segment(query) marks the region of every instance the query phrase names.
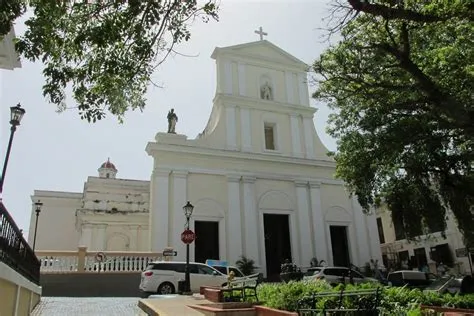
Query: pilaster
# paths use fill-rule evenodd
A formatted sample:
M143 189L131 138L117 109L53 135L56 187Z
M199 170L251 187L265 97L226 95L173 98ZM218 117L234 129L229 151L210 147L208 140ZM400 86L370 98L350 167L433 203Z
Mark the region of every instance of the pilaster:
M91 224L87 223L83 223L81 226L81 235L80 239L79 244L80 247L84 247L91 248L92 246L92 231L93 227Z
M158 252L162 251L168 244L169 216L169 180L170 170L154 170L152 177L150 188L151 195L150 198L150 218L149 227L150 245L151 251Z
M225 86L224 90L225 94L232 95L233 93L233 82L232 69L232 65L231 61L225 61L224 64L224 78Z
M302 146L300 128L300 117L296 113L292 113L291 115L290 113L290 122L292 141L292 152L293 156L298 157L303 157Z
M314 143L314 123L311 117L303 117L304 142L305 146L305 157L309 159L311 159L315 158Z
M187 201L187 181L188 171L172 171L173 181L173 188L172 199L173 211L172 226L171 224L172 229L169 236L170 242L169 246L173 247L178 253L176 259L178 261L185 261L186 248L180 237L185 228L185 222L186 222L184 213L183 208Z
M314 242L314 248L317 260L325 260L327 263L330 256L328 251L326 233L326 225L322 210L321 201L321 194L320 189L321 183L316 181L309 181L310 191L310 197L312 213L312 218Z
M285 71L285 78L286 90L287 102L291 104L295 104L295 100L294 89L295 86L293 80L293 73L288 71Z
M226 106L225 110L226 114L226 132L227 148L233 150L237 150L237 137L236 116L236 107L232 105L228 105L230 106Z
M303 266L310 264L311 260L314 256L314 251L313 240L311 232L312 228L311 225L310 212L308 190L308 182L302 181L295 181L295 185L297 201L297 214L299 226L299 246L300 260L299 264Z
M251 131L250 109L244 107L240 107L240 120L241 142L241 147L242 151L248 152L252 152Z
M242 63L238 63L238 75L239 91L239 95L241 96L245 96L247 95L246 88L247 81L246 80L246 65Z
M256 192L255 187L256 177L251 177L246 176L242 177L243 187L244 213L245 232L244 239L245 242L244 255L254 260L259 267L260 264L260 259L258 247L259 243L258 240L258 219L256 205Z
M227 221L227 236L232 236L232 238L227 238L227 248L228 260L233 263L234 263L238 260L239 256L243 254L243 243L241 207L240 192L240 176L232 175L227 175L228 201L228 213L226 217Z

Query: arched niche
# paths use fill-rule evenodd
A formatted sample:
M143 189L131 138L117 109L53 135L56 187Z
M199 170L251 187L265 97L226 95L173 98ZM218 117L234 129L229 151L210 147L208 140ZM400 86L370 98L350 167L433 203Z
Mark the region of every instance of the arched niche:
M129 250L130 246L130 237L127 235L123 233L112 233L107 239L107 250L110 251L125 251Z
M260 76L259 85L259 95L260 99L272 101L270 100L274 100L274 87L272 79L269 75L265 74Z
M295 209L294 204L290 197L284 192L275 190L270 190L263 194L260 198L258 202L258 208L261 210L279 210L292 211Z
M325 213L324 217L326 222L341 222L348 223L352 222L352 216L343 207L337 206L332 206L325 211Z

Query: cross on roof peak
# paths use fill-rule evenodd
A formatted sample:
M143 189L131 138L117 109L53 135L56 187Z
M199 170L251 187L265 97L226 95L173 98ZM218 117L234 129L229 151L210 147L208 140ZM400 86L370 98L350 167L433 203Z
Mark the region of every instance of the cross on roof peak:
M262 41L263 40L263 36L267 36L269 34L265 32L263 32L263 29L260 25L259 29L254 31L254 32L260 36L260 40Z

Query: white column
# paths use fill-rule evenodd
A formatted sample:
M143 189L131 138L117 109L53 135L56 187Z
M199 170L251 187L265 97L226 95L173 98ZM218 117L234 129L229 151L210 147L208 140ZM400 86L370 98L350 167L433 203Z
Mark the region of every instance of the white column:
M169 170L154 170L152 177L151 185L150 212L150 221L149 225L150 245L151 251L159 252L169 245L168 239L169 217L169 205L168 201L169 189Z
M310 184L310 194L312 214L312 218L314 242L314 247L316 254L316 258L319 260L325 260L328 264L329 254L325 228L325 222L322 210L321 200L320 183L313 180Z
M255 184L256 178L252 177L245 177L244 175L243 180L244 213L245 233L244 238L245 244L244 255L251 259L255 260L256 266L261 266L258 248L259 243L258 240L258 215L257 213Z
M247 82L246 77L246 69L245 64L242 63L238 63L238 73L239 91L239 95L244 96L246 96L246 86Z
M225 61L224 66L225 86L225 91L224 89L225 94L233 94L232 66L232 63L229 61Z
M307 74L305 73L299 73L298 76L298 84L299 96L300 104L302 105L309 106L309 98L307 80Z
M362 208L359 204L354 196L350 198L353 211L353 218L356 237L356 241L351 243L352 247L350 248L356 248L358 251L359 262L355 263L359 266L363 266L365 263L370 261L371 257L369 250L370 246L369 240L367 240L367 229L365 219L365 214L363 214Z
M226 109L226 130L227 148L232 150L236 150L237 148L237 142L236 115L236 110L235 106L227 106Z
M169 237L171 241L170 246L174 248L178 252L177 254L176 261L184 261L186 258L186 248L185 244L181 240L181 233L184 231L186 222L183 208L187 201L187 178L188 172L184 171L173 171L173 187L172 200L173 214L172 225L173 229L170 231L170 235Z
M372 213L364 216L365 220L367 224L366 227L369 237L368 244L370 248L369 249L370 259L377 260L382 264L382 256L379 237L378 232L378 227L377 227L375 211L372 209Z
M228 200L227 225L227 244L227 254L228 254L227 258L230 263L234 264L238 260L239 256L243 254L242 243L242 220L241 216L240 193L240 176L232 176L227 176Z
M101 251L107 250L106 249L106 230L108 225L106 224L99 224L95 226L96 235L94 241L94 250Z
M294 87L293 77L293 73L291 72L285 71L285 80L286 88L287 102L291 104L295 104Z
M305 153L305 157L309 159L311 159L315 158L314 143L314 123L311 117L304 117L303 120L304 135Z
M250 112L251 111L247 108L242 108L241 106L240 111L240 119L241 141L242 152L243 151L249 152L252 151L251 134Z
M92 246L92 230L93 228L91 224L85 223L86 224L82 224L81 231L81 235L80 239L79 246L84 246L88 248L89 250Z
M311 260L314 256L314 251L313 240L311 232L312 228L311 225L310 212L308 192L308 183L301 181L296 181L295 184L296 189L297 205L297 214L299 226L299 242L300 250L299 252L301 255L300 265L305 266L309 266Z
M290 116L291 135L292 137L292 146L293 156L298 157L303 157L302 148L300 130L299 117L297 114L293 113Z

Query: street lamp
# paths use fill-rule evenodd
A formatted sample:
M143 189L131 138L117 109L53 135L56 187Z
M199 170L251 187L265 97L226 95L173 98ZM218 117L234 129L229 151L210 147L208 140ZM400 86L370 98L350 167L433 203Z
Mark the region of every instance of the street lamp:
M4 163L1 177L0 182L0 195L3 191L3 187L6 171L9 158L12 145L13 137L16 130L17 126L19 126L22 118L26 111L21 106L19 102L16 106L10 107L11 114L10 118L11 130L10 136L7 149Z
M184 292L187 294L191 293L190 281L189 260L189 247L190 243L194 240L194 235L189 229L189 222L193 212L194 206L188 201L184 207L183 208L186 219L186 228L185 232L189 233L188 234L184 234L184 239L182 235L183 242L187 243L186 244L186 255L185 276L185 285ZM192 238L185 239L188 235L193 237Z
M33 246L33 253L35 250L36 238L37 234L38 218L41 211L41 206L42 208L43 202L42 204L39 200L34 204L35 206L36 219L34 235Z

